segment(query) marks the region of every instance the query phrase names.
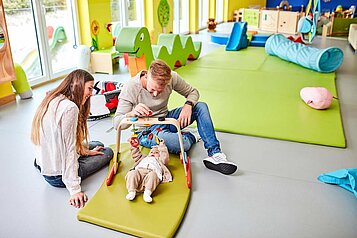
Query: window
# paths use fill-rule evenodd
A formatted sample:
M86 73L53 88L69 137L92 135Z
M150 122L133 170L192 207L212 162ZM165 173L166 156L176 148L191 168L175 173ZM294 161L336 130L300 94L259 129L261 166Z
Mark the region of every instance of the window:
M4 8L7 24L8 31L12 53L14 62L20 64L24 69L29 80L43 76L43 73L40 60L40 51L38 43L38 39L36 30L34 13L31 1L25 2L21 5L17 4L12 5L10 0L4 0Z
M209 6L209 2L205 0L199 0L199 29L201 29L207 27L208 16Z
M135 27L142 26L144 25L143 0L111 0L111 8L112 24L113 34L118 33L121 28L125 26L130 26Z
M127 3L128 15L128 26L143 26L143 18L142 20L143 12L143 8L142 10L143 2L140 0L128 0Z
M223 4L224 4L223 0L216 0L216 22L219 23L223 22L223 8L224 8Z
M72 0L45 0L41 1L27 0L4 0L4 7L8 28L11 47L14 61L22 66L25 71L30 84L35 84L61 76L72 70L76 65L73 55L74 51L73 46L77 44L76 20L74 18L74 5Z
M189 15L189 0L175 0L174 3L174 13L173 30L175 34L185 34L189 32L189 21L188 23Z

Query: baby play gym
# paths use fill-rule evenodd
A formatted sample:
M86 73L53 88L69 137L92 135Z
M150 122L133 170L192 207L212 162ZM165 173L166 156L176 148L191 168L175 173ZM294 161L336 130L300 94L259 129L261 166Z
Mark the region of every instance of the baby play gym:
M0 142L2 150L0 172L1 204L0 237L208 237L325 238L332 237L355 238L357 233L357 2L353 0L43 0L0 0Z

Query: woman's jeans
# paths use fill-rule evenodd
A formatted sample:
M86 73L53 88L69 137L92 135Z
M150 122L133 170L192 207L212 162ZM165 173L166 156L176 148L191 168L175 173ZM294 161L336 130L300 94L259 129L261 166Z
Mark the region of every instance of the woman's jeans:
M85 156L80 156L78 160L79 164L78 174L81 178L82 180L86 178L90 175L98 171L107 165L113 157L113 152L111 148L107 147L104 148L106 149L100 151L104 153L103 155ZM53 176L49 176L43 175L43 176L47 182L51 185L55 187L66 187L62 180L62 176L61 175ZM89 150L93 149L97 146L103 146L105 145L98 141L93 141L89 142ZM42 169L37 165L35 160L35 167L36 167L40 170Z
M212 156L213 154L221 152L220 146L219 142L216 137L212 121L207 104L203 102L199 102L192 108L191 125L195 120L197 123L198 132L204 142L204 146L208 153L208 156ZM153 146L158 145L153 137L154 135L161 139L165 139L165 143L170 153L177 154L181 152L180 148L179 139L175 125L157 125L153 125L148 128L147 132L144 131L139 133L138 136L141 145L150 148ZM195 137L190 133L182 132L182 135L184 151L188 151L191 147L196 141ZM173 118L178 119L182 109L182 107L170 110L165 118Z

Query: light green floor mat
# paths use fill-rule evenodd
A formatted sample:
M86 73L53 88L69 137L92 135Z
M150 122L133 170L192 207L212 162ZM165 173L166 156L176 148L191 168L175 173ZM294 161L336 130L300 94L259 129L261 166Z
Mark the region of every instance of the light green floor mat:
M319 73L265 54L264 48L249 47L244 51L227 51L220 49L184 67L179 68L177 72L189 83L198 89L201 95L200 100L208 104L214 124L216 130L226 132L308 143L339 147L346 147L338 100L334 100L329 110L315 110L306 105L300 98L300 90L304 87L319 86L327 88L333 95L337 96L334 73L327 74ZM184 97L174 93L170 100L169 108L182 106L184 102Z
M184 170L178 156L170 154L170 162L168 167L173 176L173 181L169 183L160 184L153 194L153 202L149 204L143 201L142 195L140 192L133 201L128 201L125 197L127 193L125 182L125 176L128 171L133 165L128 144L122 144L121 149L119 171L114 177L111 186L106 186L105 181L92 199L78 212L77 216L78 220L84 221L108 228L140 237L173 237L183 218L190 198L190 189L187 188ZM149 150L144 148L142 153L147 154Z
M230 69L251 70L256 70L265 62L265 57L261 57L261 47L251 47L248 49L237 51L226 51L224 47L222 47L217 50L198 59L188 65L192 67L214 68L221 69L219 70L226 69ZM239 57L232 57L228 55L236 55L239 54ZM177 70L180 71L182 67Z

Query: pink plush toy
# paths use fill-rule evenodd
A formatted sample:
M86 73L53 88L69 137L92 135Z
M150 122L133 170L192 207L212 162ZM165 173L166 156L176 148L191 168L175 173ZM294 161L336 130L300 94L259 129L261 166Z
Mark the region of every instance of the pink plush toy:
M333 95L325 88L321 87L306 87L302 89L301 88L300 95L301 97L304 102L311 107L317 109L325 109L329 108L331 104L333 99Z

